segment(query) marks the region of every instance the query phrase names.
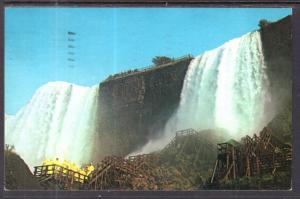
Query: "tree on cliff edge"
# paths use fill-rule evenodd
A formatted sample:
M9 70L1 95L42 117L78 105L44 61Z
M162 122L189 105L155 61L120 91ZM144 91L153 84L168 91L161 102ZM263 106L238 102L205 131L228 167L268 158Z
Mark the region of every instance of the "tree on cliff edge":
M261 28L263 28L269 25L271 22L265 19L261 19L259 22L260 29Z
M157 66L168 63L173 61L173 59L165 56L157 56L153 58L152 61L156 66Z

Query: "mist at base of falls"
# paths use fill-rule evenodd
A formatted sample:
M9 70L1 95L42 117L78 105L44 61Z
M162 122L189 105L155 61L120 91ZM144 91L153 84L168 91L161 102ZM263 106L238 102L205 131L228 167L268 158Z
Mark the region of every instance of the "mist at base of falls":
M272 103L268 89L269 85L269 81L266 72L266 67L263 54L261 41L260 32L256 31L232 40L215 49L206 52L193 59L190 64L184 80L179 106L161 131L159 138L150 140L140 149L129 155L148 153L159 150L168 144L175 135L175 131L191 128L198 130L220 128L224 129L230 134L230 138L239 139L243 136L259 132L269 121L275 113L266 113L265 108L267 103Z
M61 161L65 159L80 165L85 163L89 163L94 137L97 129L98 93L99 91L98 86L89 87L85 87L63 82L50 82L38 89L28 104L24 107L14 116L7 116L5 119L5 144L14 145L16 151L25 161L30 167L40 165L44 159L50 159L59 158Z

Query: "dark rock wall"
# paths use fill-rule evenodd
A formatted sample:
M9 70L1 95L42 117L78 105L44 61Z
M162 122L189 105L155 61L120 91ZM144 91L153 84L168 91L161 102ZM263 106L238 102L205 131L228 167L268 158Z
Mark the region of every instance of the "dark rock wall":
M274 135L285 142L290 142L291 144L292 138L292 70L293 66L292 59L293 61L292 44L292 22L291 15L282 19L277 22L270 24L265 27L261 29L262 38L262 42L264 53L265 61L267 65L267 73L269 78L270 84L270 90L272 98L271 103L267 106L269 110L266 111L275 113L275 115L268 125L271 128Z
M102 158L106 155L126 155L141 146L147 142L147 138L156 136L174 111L178 105L185 75L191 58L187 58L161 67L157 67L146 71L133 74L122 78L105 81L100 84L99 102L100 106L99 132L95 141L96 148L94 157L95 161Z
M289 16L277 21L279 22L272 23L261 29L262 41L263 48L265 60L267 67L267 73L269 78L270 84L270 90L272 98L272 105L268 106L270 111L280 112L282 108L284 109L291 102L292 92L292 47L292 32L291 16Z

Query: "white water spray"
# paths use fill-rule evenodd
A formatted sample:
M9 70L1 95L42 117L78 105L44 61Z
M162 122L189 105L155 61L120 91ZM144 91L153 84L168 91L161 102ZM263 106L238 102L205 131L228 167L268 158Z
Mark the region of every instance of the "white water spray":
M269 121L264 111L266 103L270 103L270 96L268 92L268 81L261 42L260 33L257 31L245 35L239 38L234 39L215 49L204 53L191 61L185 78L179 106L175 114L169 119L164 128L162 137L156 140L151 140L140 150L131 154L147 153L161 149L174 137L176 131L189 128L193 128L199 130L213 128L221 128L226 130L230 133L232 137L237 139L246 134L251 134L260 130Z
M87 163L90 159L91 150L92 150L93 137L96 133L98 97L98 86L90 87L84 87L64 82L51 82L38 89L29 103L14 116L5 117L5 144L15 145L15 150L25 161L31 167L41 164L44 159L52 159L57 157L61 160L65 159L73 162L77 164Z

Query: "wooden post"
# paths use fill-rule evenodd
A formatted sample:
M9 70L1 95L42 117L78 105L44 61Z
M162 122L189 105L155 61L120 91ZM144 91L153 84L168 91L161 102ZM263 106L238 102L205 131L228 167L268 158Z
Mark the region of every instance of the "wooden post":
M74 179L74 172L72 170L71 175L71 187L73 185Z
M259 158L257 154L256 155L256 163L257 171L257 175L260 175L260 171Z
M98 176L97 175L94 183L95 183L94 189L97 190L97 180Z
M36 176L37 172L37 167L34 167L34 176Z
M251 172L250 165L249 154L247 154L246 162L247 166L246 171L246 176L251 177Z
M227 149L226 151L226 169L228 169L229 165L229 155ZM228 147L228 146L227 145L227 147Z
M232 147L232 152L233 166L233 177L235 180L236 176L236 169L235 156L235 149L236 148Z
M273 155L272 159L273 157L272 161L273 167L272 175L274 175L276 170L275 159L275 154L273 151L272 155Z
M215 163L215 164L212 176L211 180L211 184L212 183L214 179L215 173L218 163L218 158Z
M223 180L227 180L228 179L228 175L229 175L231 170L233 166L233 164L231 164L224 177Z

